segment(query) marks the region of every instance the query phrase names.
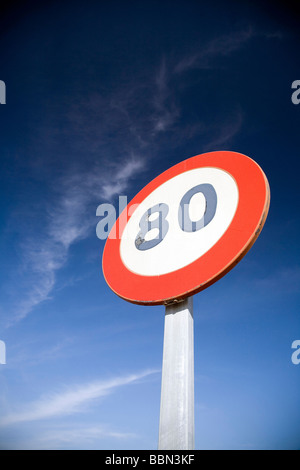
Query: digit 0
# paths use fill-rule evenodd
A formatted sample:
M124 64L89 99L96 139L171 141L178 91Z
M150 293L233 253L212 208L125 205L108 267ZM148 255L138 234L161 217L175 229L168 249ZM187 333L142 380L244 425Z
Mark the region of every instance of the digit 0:
M188 190L181 200L179 208L178 215L179 224L182 230L186 232L194 232L199 230L209 224L215 215L217 204L217 196L216 192L214 188L211 184L200 184ZM205 210L202 218L197 221L191 221L189 213L189 208L190 202L193 196L198 193L202 193L205 198Z

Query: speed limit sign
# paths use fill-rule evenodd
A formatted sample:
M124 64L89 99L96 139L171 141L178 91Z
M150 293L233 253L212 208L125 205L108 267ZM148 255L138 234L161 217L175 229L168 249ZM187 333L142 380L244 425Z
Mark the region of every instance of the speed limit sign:
M108 284L114 292L127 301L145 305L165 304L165 319L159 436L158 448L162 450L179 449L194 449L194 354L193 331L193 295L217 281L239 262L256 240L265 222L269 208L270 196L268 181L258 164L243 154L226 151L218 151L195 156L179 163L158 176L139 192L120 215L109 235L103 253L103 273Z
M256 240L265 222L269 208L270 194L267 178L257 163L243 154L227 151L216 151L195 156L181 162L162 173L142 189L127 206L126 210L129 216L126 224L121 225L122 214L111 231L119 236L107 238L103 256L103 272L108 285L117 295L130 302L146 305L168 304L185 298L199 292L218 280L240 261Z

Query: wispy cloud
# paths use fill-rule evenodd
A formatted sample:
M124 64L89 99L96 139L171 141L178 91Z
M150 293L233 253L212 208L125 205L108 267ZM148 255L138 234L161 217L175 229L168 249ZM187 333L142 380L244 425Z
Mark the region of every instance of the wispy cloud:
M163 58L155 78L155 87L153 97L154 113L152 118L153 124L153 128L152 133L155 134L164 131L169 130L179 116L179 110L175 103L174 96L171 92L171 87L169 82L171 78L170 75L170 68L167 67L166 59Z
M280 295L283 293L287 294L298 293L300 290L300 266L284 266L274 271L268 275L254 280L255 286L257 288L263 289L266 292L271 292L273 296L277 294Z
M45 344L45 341L39 337L39 338L34 341L30 340L19 341L17 345L15 345L13 353L10 358L9 364L7 364L7 369L18 369L25 364L28 366L36 366L41 364L45 365L46 363L56 361L71 355L74 359L74 350L73 346L76 345L76 339L71 336L70 337L66 337L50 345ZM31 348L35 348L38 347L38 354L33 354Z
M81 385L70 387L59 392L48 395L27 406L26 409L11 413L1 418L0 427L12 425L19 423L38 421L51 418L74 414L85 410L94 403L97 399L111 394L117 389L127 385L136 383L140 380L158 372L157 370L146 370L139 373L132 374L125 376L116 377L109 380L101 381L97 381Z
M242 127L243 121L243 112L239 109L233 112L227 119L228 120L224 122L219 126L215 126L213 133L214 135L208 139L208 141L203 148L205 152L213 150L224 149L225 146L230 144L235 136L239 133Z
M132 157L119 168L117 170L115 174L110 178L109 183L107 180L102 186L102 195L105 199L110 200L113 196L118 195L124 194L128 187L128 184L132 177L137 174L145 168L145 163L144 159Z
M122 442L134 439L140 439L140 436L130 432L124 432L112 429L106 425L85 425L79 422L72 426L64 425L60 425L48 426L46 430L40 428L37 432L34 427L31 432L27 432L26 437L14 438L13 442L5 442L4 436L0 444L0 448L12 450L63 450L74 449L79 450L103 448L103 443L108 441L117 443L115 445L116 449Z
M100 440L106 438L121 440L125 440L139 437L136 434L111 430L104 426L85 426L79 425L78 428L67 428L69 427L57 428L53 431L49 431L38 438L33 447L46 448L51 448L49 449L65 447L69 445L76 446L76 449L80 449L84 448L90 444L94 445ZM28 443L28 448L32 447L32 443Z
M36 307L43 302L49 299L55 286L57 272L65 265L68 259L70 247L77 242L91 236L95 227L95 211L98 205L105 200L111 201L116 194L124 194L129 187L131 179L145 168L145 160L132 155L122 163L118 162L112 163L103 169L96 165L92 170L72 171L55 181L55 193L52 199L46 205L41 216L45 222L43 230L37 231L35 226L29 231L20 244L19 282L23 288L14 296L13 308L9 315L7 327L23 319Z
M203 69L211 68L216 66L216 59L223 57L228 57L237 51L238 51L256 37L262 37L268 39L281 39L282 37L280 32L267 32L260 31L249 25L248 27L242 30L233 31L229 33L213 38L205 44L197 51L190 54L179 60L174 69L174 72L180 74L194 68Z
M192 68L207 68L212 66L212 61L221 56L228 56L239 49L252 38L254 37L254 32L252 27L250 27L246 30L233 32L214 38L208 42L196 52L192 53L192 54L181 59L176 65L174 71L177 73L185 72Z

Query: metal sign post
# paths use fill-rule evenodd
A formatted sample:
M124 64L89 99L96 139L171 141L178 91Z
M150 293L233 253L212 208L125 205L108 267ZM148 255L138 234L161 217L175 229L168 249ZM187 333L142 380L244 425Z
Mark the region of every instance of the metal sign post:
M158 446L159 450L194 450L194 342L193 297L190 297L183 301L169 305L165 307L165 321L162 376L160 416L159 435L159 442Z
M257 163L247 156L236 152L216 151L196 156L180 162L159 175L142 189L125 208L129 218L124 222L123 212L112 229L105 246L102 261L105 280L113 291L126 301L142 305L166 305L159 438L159 449L194 449L194 360L192 296L205 289L225 275L239 262L252 246L259 235L267 218L270 200L269 184L265 175Z

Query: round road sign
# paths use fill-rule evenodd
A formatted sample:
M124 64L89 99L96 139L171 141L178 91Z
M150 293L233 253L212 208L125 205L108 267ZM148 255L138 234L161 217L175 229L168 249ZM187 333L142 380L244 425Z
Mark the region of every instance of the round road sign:
M128 205L116 222L106 243L103 254L103 272L108 285L117 295L130 302L146 305L166 304L181 300L202 290L218 280L240 261L256 240L265 222L269 208L270 194L267 178L256 162L241 153L225 151L217 151L195 156L179 163L161 174L141 190Z

